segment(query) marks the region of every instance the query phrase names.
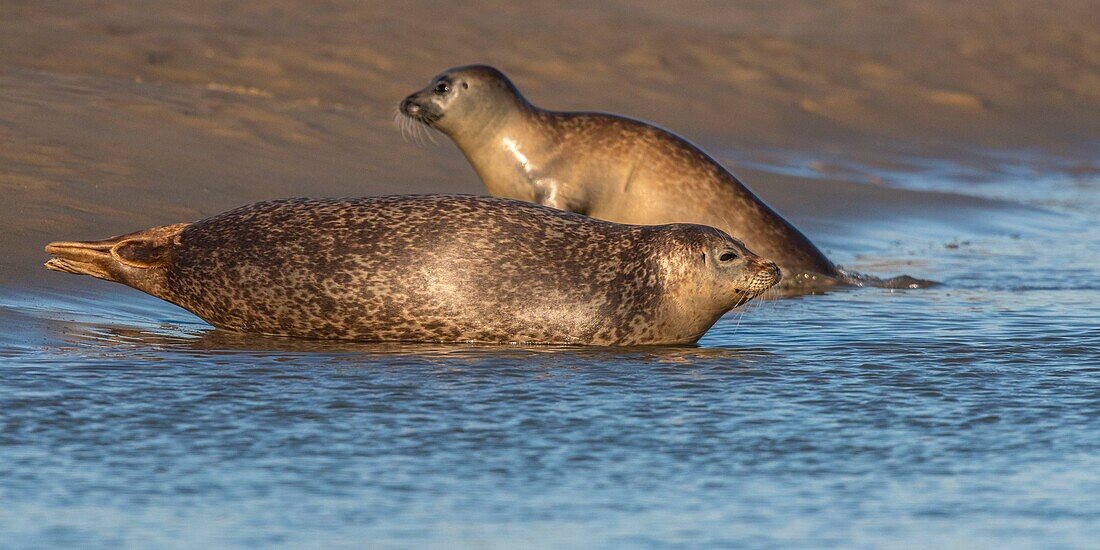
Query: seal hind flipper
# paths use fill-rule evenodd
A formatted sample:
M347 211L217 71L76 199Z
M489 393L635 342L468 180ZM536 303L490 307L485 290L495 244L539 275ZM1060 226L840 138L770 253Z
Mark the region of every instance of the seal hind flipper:
M96 241L57 241L47 245L44 250L53 257L44 264L47 269L69 273L87 275L101 279L122 283L156 295L153 291L159 278L148 272L165 264L180 233L190 223L180 223L146 230Z
M862 287L871 287L889 289L918 289L931 288L942 284L937 281L920 279L907 275L902 275L888 278L884 278L848 270L838 267L841 281L846 284Z

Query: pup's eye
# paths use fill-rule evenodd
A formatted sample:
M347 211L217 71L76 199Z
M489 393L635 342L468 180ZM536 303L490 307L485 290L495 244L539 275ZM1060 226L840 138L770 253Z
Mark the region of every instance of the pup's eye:
M446 82L440 82L433 88L433 92L438 95L443 95L449 92L451 89L450 85Z
M733 260L737 258L737 256L735 253L727 251L727 252L722 253L720 257L719 256L720 261L724 262L728 262Z

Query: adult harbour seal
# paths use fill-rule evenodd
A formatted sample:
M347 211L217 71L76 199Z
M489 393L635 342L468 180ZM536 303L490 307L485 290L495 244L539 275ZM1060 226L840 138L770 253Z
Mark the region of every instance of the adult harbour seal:
M729 171L690 142L670 132L643 122L612 114L546 111L529 103L503 72L483 64L451 68L433 79L427 87L407 97L399 108L404 114L451 137L494 196L529 201L606 220L632 224L695 223L716 227L739 239L752 251L779 264L784 273L784 286L815 287L850 281L806 236L757 197Z
M632 226L601 221L520 201L459 195L424 195L337 200L293 199L256 203L196 222L159 227L101 241L50 243L46 268L120 282L181 306L219 328L272 335L382 341L507 342L612 345L684 344L696 341L721 315L753 298L780 280L779 269L717 229L696 225Z

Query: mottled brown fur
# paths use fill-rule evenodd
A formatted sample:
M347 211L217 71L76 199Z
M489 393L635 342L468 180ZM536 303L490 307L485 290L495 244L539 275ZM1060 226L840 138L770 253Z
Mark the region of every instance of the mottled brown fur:
M345 199L293 199L255 203L207 219L91 243L53 243L46 249L57 256L46 267L119 281L177 304L218 327L262 334L360 340L553 343L613 345L693 343L724 313L778 282L778 270L717 229L695 225L633 226L609 223L524 202L484 197L433 195ZM134 254L120 259L119 249ZM719 261L726 252L735 259Z

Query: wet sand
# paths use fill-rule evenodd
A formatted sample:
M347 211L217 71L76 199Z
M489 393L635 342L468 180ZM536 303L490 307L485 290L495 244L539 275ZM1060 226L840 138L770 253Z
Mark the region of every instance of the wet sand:
M545 107L613 111L656 122L693 140L723 160L756 191L819 242L839 241L850 219L944 219L977 224L999 205L968 197L857 187L823 173L809 179L748 170L724 152L781 146L867 156L900 150L961 159L982 148L1041 150L1097 170L1092 156L1100 131L1100 35L1088 22L1096 10L1089 2L982 2L962 7L946 1L903 6L860 0L825 9L798 2L748 3L732 8L716 2L691 2L673 9L658 3L567 3L552 9L535 3L403 4L400 8L353 2L157 2L70 2L45 8L31 1L0 5L0 185L9 197L0 206L0 244L7 252L0 267L1 282L14 286L38 278L42 244L56 238L96 238L165 223L191 220L255 200L295 195L344 196L415 192L483 192L473 172L446 138L424 150L404 141L390 120L397 101L445 67L470 62L491 62L510 74L533 101ZM857 250L833 250L844 264Z

